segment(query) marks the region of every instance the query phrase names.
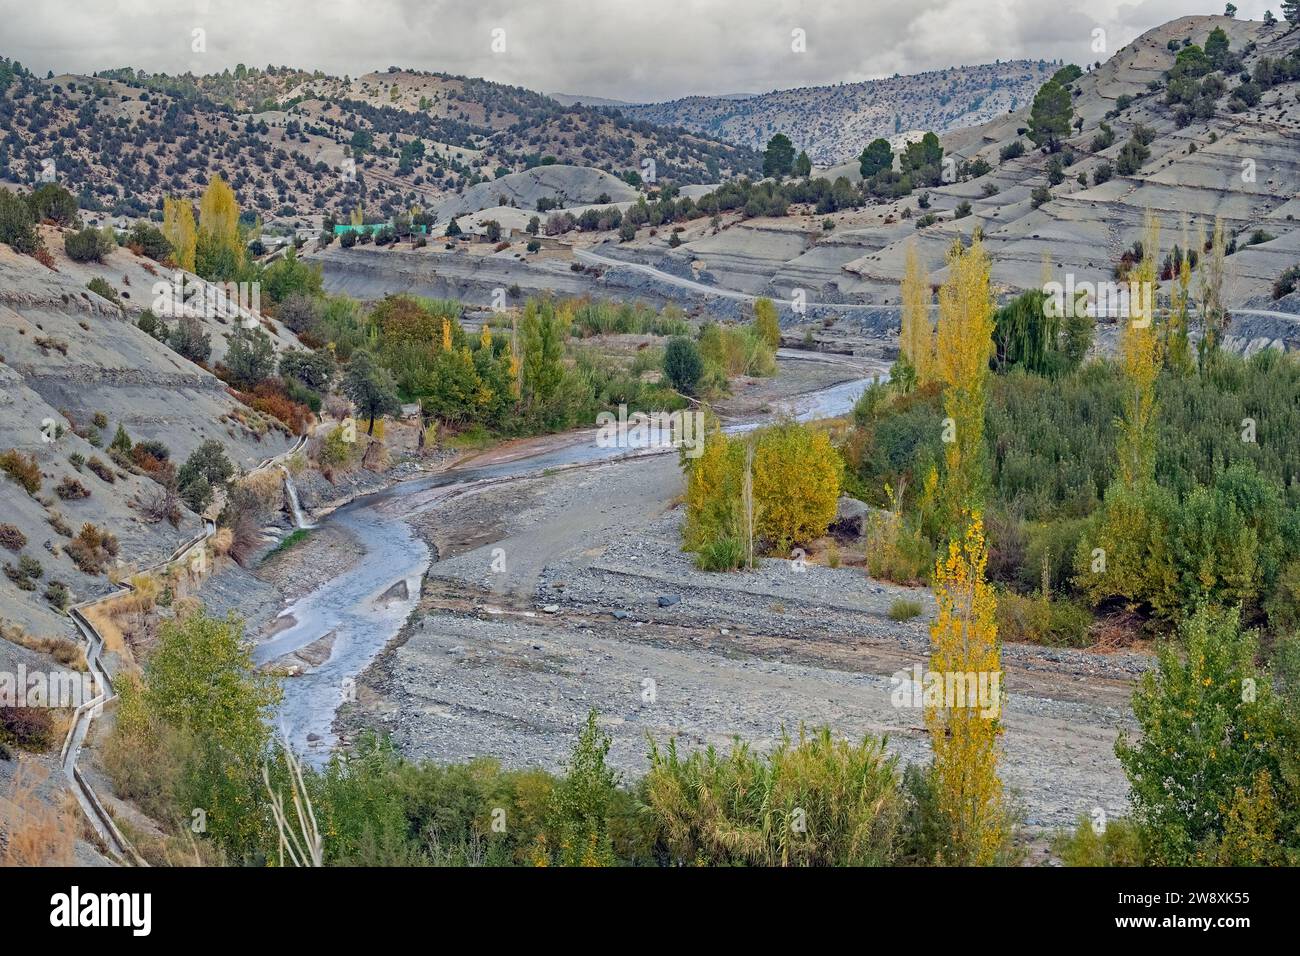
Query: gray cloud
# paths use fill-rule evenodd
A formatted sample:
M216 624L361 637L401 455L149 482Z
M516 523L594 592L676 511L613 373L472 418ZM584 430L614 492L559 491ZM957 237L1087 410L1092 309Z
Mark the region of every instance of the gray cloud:
M287 65L353 75L393 65L484 77L548 92L575 92L628 100L661 99L696 93L761 92L1021 57L1086 62L1106 57L1092 51L1094 28L1105 29L1108 53L1150 27L1184 14L1222 12L1215 0L1200 8L1181 0L916 0L907 3L855 0L431 0L31 0L0 0L0 52L40 71L82 72L127 65L151 70L209 72L245 65ZM1261 16L1268 0L1240 0L1241 16ZM791 35L796 28L806 32L807 52L793 53ZM195 29L205 30L206 52L194 53L191 40ZM505 52L492 52L494 29L505 30Z

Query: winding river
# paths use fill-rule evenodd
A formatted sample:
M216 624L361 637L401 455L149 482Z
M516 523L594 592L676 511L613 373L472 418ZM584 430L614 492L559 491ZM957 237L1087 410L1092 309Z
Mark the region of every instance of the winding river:
M329 652L322 663L284 682L284 696L277 715L280 731L297 751L318 767L325 762L337 741L331 727L338 707L353 696L356 680L400 630L419 598L422 577L432 558L428 547L404 520L435 505L447 496L481 482L509 480L556 468L659 452L646 446L654 440L647 432L639 450L632 441L620 447L603 447L593 430L520 443L518 453L476 466L473 460L429 477L402 482L344 505L320 521L320 526L335 525L351 534L365 554L357 564L289 605L280 615L281 629L254 649L254 662L264 664L321 642L321 653ZM726 424L727 431L744 432L786 414L802 421L837 416L848 412L872 379L858 378L784 400L773 413L760 419ZM782 361L836 361L825 356L781 350Z

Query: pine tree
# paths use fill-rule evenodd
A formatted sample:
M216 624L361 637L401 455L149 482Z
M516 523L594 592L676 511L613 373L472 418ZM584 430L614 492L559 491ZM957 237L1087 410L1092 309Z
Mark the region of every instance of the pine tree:
M795 153L792 142L785 134L777 133L769 141L763 155L762 167L764 176L774 177L779 179L790 174L793 168Z
M1029 124L1029 137L1036 145L1048 147L1054 153L1059 149L1061 140L1069 135L1073 114L1073 101L1069 90L1054 79L1044 84L1037 93L1033 102Z
M865 147L859 158L860 172L864 179L869 178L882 171L892 168L893 162L893 151L887 139L877 138Z

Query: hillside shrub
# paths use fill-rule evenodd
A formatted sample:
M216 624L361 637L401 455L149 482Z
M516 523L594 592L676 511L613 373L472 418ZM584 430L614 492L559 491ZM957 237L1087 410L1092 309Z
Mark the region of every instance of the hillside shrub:
M30 495L35 496L40 489L42 478L38 463L33 455L24 455L13 448L0 455L0 467L11 479L22 487Z

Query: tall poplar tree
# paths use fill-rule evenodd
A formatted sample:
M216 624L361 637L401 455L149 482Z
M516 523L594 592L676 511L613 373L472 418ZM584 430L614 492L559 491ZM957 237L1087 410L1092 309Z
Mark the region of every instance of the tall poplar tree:
M990 262L977 237L968 250L957 244L949 257L949 277L940 291L937 354L938 379L944 384L945 434L945 470L943 490L948 515L953 519L951 540L936 565L932 583L939 612L931 626L930 673L941 678L946 692L941 702L926 701L925 717L934 753L931 775L938 810L947 827L943 861L958 865L987 865L996 862L1007 843L1007 818L997 766L996 741L1001 732L1001 660L995 620L996 600L985 574L988 552L982 523L984 477L983 428L985 397L994 322L989 284ZM994 699L973 693L980 686ZM960 699L952 693L959 685L965 689Z
M908 244L901 287L900 353L905 356L915 375L916 385L922 386L935 379L934 333L930 317L931 292L929 276L921 264L915 241Z
M192 208L188 200L181 198L164 198L164 216L162 232L172 248L172 259L178 268L191 272L195 272L196 240L196 228Z
M196 250L196 271L204 278L213 281L228 281L236 277L244 262L244 248L239 232L239 207L234 192L218 173L210 181L201 199Z

